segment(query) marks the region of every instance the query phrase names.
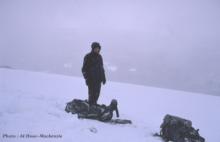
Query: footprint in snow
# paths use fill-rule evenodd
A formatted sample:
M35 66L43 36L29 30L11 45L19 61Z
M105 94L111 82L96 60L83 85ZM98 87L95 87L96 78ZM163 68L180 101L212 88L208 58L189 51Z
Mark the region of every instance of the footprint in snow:
M98 131L95 127L91 127L90 129L89 127L89 131L93 133L97 133Z

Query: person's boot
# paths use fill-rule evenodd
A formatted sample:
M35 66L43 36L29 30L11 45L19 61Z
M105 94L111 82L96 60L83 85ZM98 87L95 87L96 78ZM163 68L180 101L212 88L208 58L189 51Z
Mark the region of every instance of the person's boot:
M118 104L116 99L113 99L111 102L110 106L110 110L111 112L116 111L116 116L119 117L119 112L118 111L117 104Z

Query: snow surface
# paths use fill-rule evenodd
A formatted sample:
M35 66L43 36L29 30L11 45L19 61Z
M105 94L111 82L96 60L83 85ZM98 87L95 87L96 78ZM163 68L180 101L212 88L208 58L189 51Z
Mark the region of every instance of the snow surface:
M161 138L153 137L152 134L159 131L159 127L165 114L172 114L192 120L194 127L200 129L201 136L205 137L208 142L220 142L220 129L219 125L220 115L220 97L186 92L163 89L129 84L112 82L108 82L102 89L99 104L109 104L113 98L117 99L119 103L120 118L128 119L132 120L133 124L121 125L113 125L100 122L93 120L79 119L74 115L64 112L65 104L75 98L83 99L87 99L87 88L83 78L71 77L52 74L32 72L19 70L4 69L0 69L0 142L19 142L28 141L39 142L46 141L57 142L118 142L161 142ZM42 134L47 135L62 135L62 138L44 138L40 137L34 138L20 138L20 134L38 135ZM16 138L3 137L4 134L12 135L16 135Z

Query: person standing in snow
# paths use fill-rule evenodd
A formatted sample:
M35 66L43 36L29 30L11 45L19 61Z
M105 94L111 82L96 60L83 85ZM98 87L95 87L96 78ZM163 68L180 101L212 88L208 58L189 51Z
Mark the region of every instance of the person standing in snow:
M85 55L83 63L82 72L83 76L86 81L86 85L88 86L88 100L90 105L96 105L100 94L101 87L101 83L103 83L103 86L106 82L105 71L103 65L103 60L101 55L100 54L101 47L99 43L97 42L93 42L91 45L92 50L91 51L91 52Z

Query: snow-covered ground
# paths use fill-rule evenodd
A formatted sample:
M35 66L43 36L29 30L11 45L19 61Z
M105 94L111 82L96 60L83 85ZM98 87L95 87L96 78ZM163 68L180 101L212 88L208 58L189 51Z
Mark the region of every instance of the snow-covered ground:
M186 92L163 89L136 85L112 82L108 82L102 89L99 103L109 104L113 98L117 99L119 103L120 118L131 119L134 124L120 125L113 125L100 122L93 120L77 119L76 115L69 114L64 111L66 103L74 98L87 99L87 89L82 78L64 76L52 74L6 69L0 69L0 142L6 142L10 141L17 142L29 141L74 142L134 142L160 142L161 138L153 137L152 134L159 131L159 127L165 114L172 114L192 120L194 127L200 129L201 136L205 137L208 142L220 142L220 129L219 125L220 117L220 97ZM57 138L52 138L32 137L40 134L47 135L57 135ZM23 133L25 138L21 137Z

